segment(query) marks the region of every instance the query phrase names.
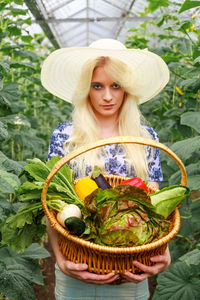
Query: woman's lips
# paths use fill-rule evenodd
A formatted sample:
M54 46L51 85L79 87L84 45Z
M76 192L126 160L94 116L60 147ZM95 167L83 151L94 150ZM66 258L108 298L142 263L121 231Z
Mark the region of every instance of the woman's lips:
M105 109L112 109L114 106L114 104L110 104L108 105L103 105L101 106Z

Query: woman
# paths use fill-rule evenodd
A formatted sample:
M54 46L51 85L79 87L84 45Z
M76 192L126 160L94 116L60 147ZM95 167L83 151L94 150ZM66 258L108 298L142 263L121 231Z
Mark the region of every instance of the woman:
M87 48L73 48L57 50L50 55L44 63L41 77L44 87L55 95L74 104L72 123L59 124L52 136L49 149L49 158L56 155L63 156L75 147L103 138L124 135L140 136L157 139L157 135L151 127L145 126L137 104L147 101L160 92L168 82L169 76L168 68L161 58L146 50L127 49L118 41L110 39L97 40ZM113 273L99 275L87 272L87 264L77 264L67 261L60 251L57 240L57 234L47 222L47 231L57 261L56 270L56 288L55 292L57 300L80 299L137 299L143 300L149 297L147 278L167 269L170 263L170 256L168 248L163 256L157 256L150 258L155 264L151 268L138 262L133 263L141 270L142 274L138 275L127 272L123 276L123 285L112 285L120 276ZM80 177L90 174L93 166L97 164L107 173L116 174L124 176L137 176L149 181L153 185L158 188L158 184L162 179L162 174L160 166L159 150L153 151L148 147L133 145L107 145L101 149L93 150L71 161L70 165L75 171L75 176Z

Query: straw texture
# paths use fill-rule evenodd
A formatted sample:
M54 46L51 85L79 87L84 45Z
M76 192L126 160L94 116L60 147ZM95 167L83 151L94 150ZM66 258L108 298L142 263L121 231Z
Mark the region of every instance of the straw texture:
M187 177L184 165L174 152L173 152L163 144L148 139L137 137L115 137L98 141L81 147L73 151L57 162L46 179L41 198L44 211L52 226L59 234L59 243L61 251L66 257L69 260L76 263L88 263L88 271L100 274L105 274L113 271L116 273L124 273L126 270L134 273L139 272L132 263L133 259L149 266L154 264L149 259L154 255L163 255L169 241L178 233L180 226L180 216L178 208L169 216L171 222L170 231L166 236L156 241L141 246L129 247L114 247L102 246L82 239L71 234L58 223L56 218L56 214L50 211L46 203L46 198L48 187L53 177L63 165L75 157L92 149L109 144L120 143L135 143L159 148L168 154L178 165L181 171L181 184L187 185ZM114 175L105 175L106 178L113 187L117 185L122 181L128 178ZM149 191L152 193L156 191L156 189L148 184Z

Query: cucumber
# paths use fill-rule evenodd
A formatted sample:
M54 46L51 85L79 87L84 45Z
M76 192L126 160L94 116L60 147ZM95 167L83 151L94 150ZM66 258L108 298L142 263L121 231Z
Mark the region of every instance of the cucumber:
M65 225L67 229L72 234L77 235L75 236L80 236L85 230L86 225L85 225L84 221L77 217L70 217L65 220Z

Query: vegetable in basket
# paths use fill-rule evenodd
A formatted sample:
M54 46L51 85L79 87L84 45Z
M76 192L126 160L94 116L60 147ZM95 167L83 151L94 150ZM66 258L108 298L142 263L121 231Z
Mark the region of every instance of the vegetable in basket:
M103 190L107 189L111 189L112 187L105 178L98 167L99 166L94 166L93 172L91 176L92 179L96 182L97 186Z
M136 186L143 189L148 193L148 189L145 183L142 179L138 177L133 177L135 178L132 178L125 180L120 183L120 185L125 185L130 184L128 185Z
M58 212L56 217L59 223L64 227L65 227L65 223L66 219L70 218L71 217L81 218L81 211L79 207L74 204L65 204L64 208Z
M181 186L181 193L180 191L179 186L172 186L159 191L155 199L157 200L155 206L152 205L151 197L154 195L148 195L143 189L129 185L120 185L112 189L106 190L98 189L85 199L85 205L86 209L83 209L83 215L86 223L91 229L91 236L95 241L97 243L110 246L133 246L145 244L158 239L169 233L170 221L166 218L171 212L168 207L175 207L175 200L172 206L167 205L172 199L172 194L174 201L176 198L176 206L189 195L189 190L186 186ZM161 202L166 201L166 209L164 205L162 205L162 210L158 209L159 205L159 197ZM179 197L175 198L177 193L179 193ZM165 196L165 200L163 200L163 193Z
M80 179L75 185L75 190L80 199L83 200L85 199L85 197L92 193L92 192L98 188L98 185L90 178L82 178L84 179Z

